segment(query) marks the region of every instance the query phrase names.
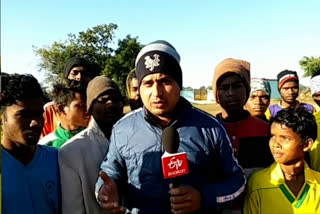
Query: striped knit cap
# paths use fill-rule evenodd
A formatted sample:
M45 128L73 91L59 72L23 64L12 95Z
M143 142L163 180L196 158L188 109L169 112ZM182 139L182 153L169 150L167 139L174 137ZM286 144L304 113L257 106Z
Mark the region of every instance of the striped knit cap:
M290 81L297 82L295 83L299 84L299 79L297 73L297 72L289 70L283 70L285 71L281 71L277 76L278 86L278 90L280 90L285 83Z

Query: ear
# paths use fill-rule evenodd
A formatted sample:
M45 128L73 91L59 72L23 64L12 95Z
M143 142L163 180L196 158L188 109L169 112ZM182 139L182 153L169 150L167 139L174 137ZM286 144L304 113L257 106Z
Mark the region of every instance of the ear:
M4 110L1 110L0 115L1 113L0 121L1 119L1 125L2 127L7 120L7 116L6 109L2 109Z
M61 115L66 114L65 109L67 107L61 104L57 104L56 106L57 112Z
M314 140L312 138L308 138L310 139L307 139L303 145L303 151L306 152L310 151L314 143Z

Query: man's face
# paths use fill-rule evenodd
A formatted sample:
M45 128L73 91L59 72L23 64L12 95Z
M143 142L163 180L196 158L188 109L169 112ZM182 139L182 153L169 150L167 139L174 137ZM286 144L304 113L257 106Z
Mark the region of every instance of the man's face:
M315 103L319 106L320 106L320 92L316 92L318 93L314 93L312 96Z
M130 96L129 98L134 100L138 100L140 96L139 95L139 90L138 86L139 88L138 79L136 78L134 78L130 81L129 86L129 90Z
M75 97L73 101L67 106L64 107L65 117L69 124L70 124L74 127L86 127L90 119L90 115L87 113L86 106L86 99L79 93L75 93Z
M95 101L92 107L92 114L94 118L100 125L101 121L107 125L113 125L116 121L120 119L123 114L123 104L118 93L113 90L109 90L99 96Z
M172 114L179 100L180 96L180 90L179 86L175 80L168 75L161 73L157 73L153 74L149 74L143 78L140 87L140 94L142 101L144 105L153 115L157 117L172 118Z
M76 66L78 67L73 67L70 71L68 77L69 80L74 80L78 81L89 82L91 79L91 77L90 77L88 72L86 68L82 66Z
M290 103L291 104L295 103L298 96L299 91L299 87L297 83L295 82L290 81L285 83L284 83L281 89L280 90L280 94L282 98L286 103Z
M129 84L129 102L131 110L134 110L139 108L143 106L140 96L139 89L138 79L136 78L132 78Z
M2 126L3 134L3 138L9 141L9 142L13 142L16 146L23 145L32 146L37 144L43 128L44 123L43 112L43 104L42 99L38 98L22 101L18 101L17 104L13 104L6 107L3 113Z
M218 99L221 106L225 111L229 112L233 112L242 111L244 106L246 102L246 89L242 79L237 75L233 74L230 75L222 76L220 81L218 81L217 92Z
M259 117L263 117L270 103L270 99L268 95L263 91L259 90L251 93L247 102L245 106L252 116Z
M271 128L271 137L269 142L269 146L273 156L276 162L282 164L286 165L290 165L304 159L304 155L303 144L301 137L297 134L290 128L284 125L277 123L272 123Z

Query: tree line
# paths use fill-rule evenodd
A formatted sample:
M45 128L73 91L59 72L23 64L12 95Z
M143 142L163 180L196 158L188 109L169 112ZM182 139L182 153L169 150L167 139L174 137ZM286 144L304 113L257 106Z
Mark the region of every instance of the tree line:
M57 80L57 78L63 78L63 68L68 59L75 56L79 56L87 58L90 62L94 64L94 72L99 75L102 74L106 75L114 80L118 84L123 95L125 96L126 87L125 84L127 75L135 66L135 58L143 46L138 40L138 37L133 37L129 34L124 38L118 39L116 48L112 47L116 38L115 33L119 25L112 23L95 26L77 34L69 33L65 41L55 41L51 45L40 47L33 46L33 49L36 55L40 57L39 70L45 73L45 81L49 83ZM320 69L320 57L311 56L311 57L304 56L299 62L301 67L304 71L304 76L311 76Z

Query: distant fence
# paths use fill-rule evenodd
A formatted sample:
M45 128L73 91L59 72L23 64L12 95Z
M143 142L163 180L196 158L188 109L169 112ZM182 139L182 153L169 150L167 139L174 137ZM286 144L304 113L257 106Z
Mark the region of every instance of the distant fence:
M195 89L193 90L182 90L180 94L182 94L180 95L189 101L189 102L194 103L203 104L207 104L214 103L214 98L212 92L212 90L202 89Z
M203 104L210 103L214 103L215 101L212 90L204 89L195 89L191 90L182 90L181 92L181 96L188 100L189 102L194 103L205 103ZM277 80L273 79L265 79L270 83L271 91L271 99L280 99L280 93L279 95Z

